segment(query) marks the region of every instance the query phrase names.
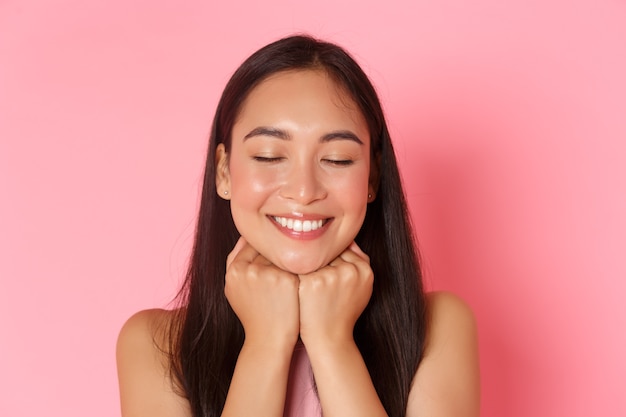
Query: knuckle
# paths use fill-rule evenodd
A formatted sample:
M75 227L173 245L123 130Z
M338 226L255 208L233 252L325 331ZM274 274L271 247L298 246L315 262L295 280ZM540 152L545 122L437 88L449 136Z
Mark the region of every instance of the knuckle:
M342 270L342 275L347 278L353 278L357 276L358 276L358 269L356 265L352 263L345 263L341 266Z
M328 274L326 271L325 273L321 273L312 275L308 277L307 278L306 282L308 283L308 287L313 289L321 287L324 283L324 282L328 280Z

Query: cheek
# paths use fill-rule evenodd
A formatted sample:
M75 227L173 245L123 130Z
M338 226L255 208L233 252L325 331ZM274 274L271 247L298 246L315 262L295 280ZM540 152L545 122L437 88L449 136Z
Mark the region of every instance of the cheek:
M250 196L250 194L263 194L275 188L278 181L277 175L271 171L255 169L248 164L244 164L233 161L230 167L230 174L233 197L239 195L242 197Z
M327 183L337 197L341 199L344 203L355 207L366 206L367 202L367 195L369 187L368 170L364 170L352 173L346 176L332 178Z

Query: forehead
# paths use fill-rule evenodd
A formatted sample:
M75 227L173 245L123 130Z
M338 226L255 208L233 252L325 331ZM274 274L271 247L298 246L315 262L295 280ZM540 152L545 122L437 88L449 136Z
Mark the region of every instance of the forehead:
M289 120L305 125L316 126L324 125L328 128L336 129L340 128L358 130L360 135L364 134L363 140L367 140L369 135L365 118L350 94L326 72L322 70L290 70L271 75L253 88L242 105L236 121L236 125L252 123L270 124L282 122Z

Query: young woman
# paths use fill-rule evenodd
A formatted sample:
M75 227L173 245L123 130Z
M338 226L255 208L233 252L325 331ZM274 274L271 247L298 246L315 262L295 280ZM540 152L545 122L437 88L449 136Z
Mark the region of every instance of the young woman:
M478 416L479 390L476 331L472 314L460 300L449 294L424 294L401 182L382 109L373 86L356 62L341 47L304 36L293 36L273 43L257 51L240 66L226 86L217 109L210 138L199 217L189 271L179 297L182 306L174 311L154 310L141 312L130 318L120 333L117 355L123 417L226 416Z

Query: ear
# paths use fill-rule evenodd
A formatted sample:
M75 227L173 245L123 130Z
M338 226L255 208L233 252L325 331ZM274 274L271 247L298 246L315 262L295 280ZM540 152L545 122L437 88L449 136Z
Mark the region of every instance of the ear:
M215 159L216 173L216 190L218 195L225 200L230 200L230 176L228 162L228 155L226 152L224 144L221 143L217 146Z
M380 152L377 152L372 158L370 166L370 170L368 190L368 204L375 200L379 185L380 175L380 169L381 157Z

